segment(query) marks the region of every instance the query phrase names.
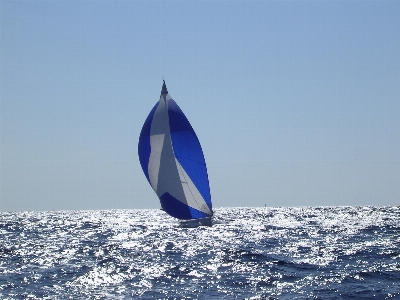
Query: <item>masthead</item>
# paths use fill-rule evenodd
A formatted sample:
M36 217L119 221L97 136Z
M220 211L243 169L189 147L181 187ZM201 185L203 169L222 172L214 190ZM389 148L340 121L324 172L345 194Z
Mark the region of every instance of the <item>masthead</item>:
M168 94L168 92L166 86L164 78L163 80L163 84L161 93L162 95L167 94Z

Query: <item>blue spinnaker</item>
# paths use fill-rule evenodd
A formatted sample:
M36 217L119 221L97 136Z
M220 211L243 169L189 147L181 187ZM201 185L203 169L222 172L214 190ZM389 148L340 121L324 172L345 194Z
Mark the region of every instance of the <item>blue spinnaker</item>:
M210 217L213 215L210 191L206 164L200 143L189 121L174 100L169 96L164 80L160 98L149 114L144 124L140 135L138 148L139 158L144 174L160 200L162 209L170 215L179 219L197 219Z

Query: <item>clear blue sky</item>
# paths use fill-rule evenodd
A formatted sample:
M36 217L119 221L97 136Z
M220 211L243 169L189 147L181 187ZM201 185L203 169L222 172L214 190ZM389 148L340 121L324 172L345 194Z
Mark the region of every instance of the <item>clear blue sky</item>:
M214 207L241 206L388 205L400 205L400 1L0 1L1 65L1 188L0 211L159 208L158 199L142 173L137 156L138 137L145 118L160 96L163 75L170 93L190 120L201 142L207 163Z

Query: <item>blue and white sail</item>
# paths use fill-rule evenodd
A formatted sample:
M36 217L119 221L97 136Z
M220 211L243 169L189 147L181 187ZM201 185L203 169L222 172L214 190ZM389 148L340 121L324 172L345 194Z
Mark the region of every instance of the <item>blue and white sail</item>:
M149 114L144 124L140 135L138 148L139 158L144 174L160 200L162 209L170 215L179 219L196 219L207 218L213 216L210 190L206 165L201 146L196 134L185 115L173 99L169 96L164 80L160 98Z

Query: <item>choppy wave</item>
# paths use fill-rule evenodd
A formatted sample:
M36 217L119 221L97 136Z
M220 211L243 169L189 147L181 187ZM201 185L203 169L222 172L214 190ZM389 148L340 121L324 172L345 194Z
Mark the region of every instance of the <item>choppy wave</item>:
M13 212L0 214L0 299L185 299L351 299L388 299L400 297L400 207L302 207L280 208L217 208L212 226L182 227L178 221L167 216L161 210L60 211L54 212Z

